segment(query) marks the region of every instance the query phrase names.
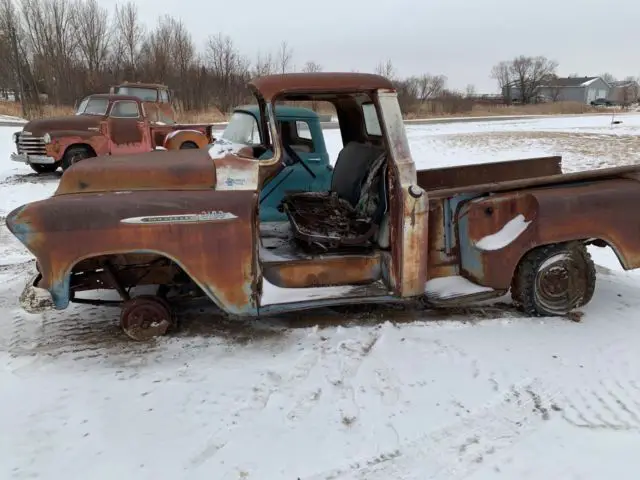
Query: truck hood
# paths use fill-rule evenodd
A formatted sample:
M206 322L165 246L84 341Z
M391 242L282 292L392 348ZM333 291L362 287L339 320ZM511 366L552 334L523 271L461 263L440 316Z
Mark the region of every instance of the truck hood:
M50 133L58 131L78 130L85 131L92 127L94 128L98 127L102 119L102 116L88 115L71 115L69 116L55 117L43 119L37 119L29 121L24 125L23 130L30 132L35 136L41 136L46 133Z
M216 189L216 171L214 162L206 149L182 149L184 150L158 151L127 155L95 157L83 160L65 171L54 195L63 195L77 193L89 193L123 191L158 190L191 190Z

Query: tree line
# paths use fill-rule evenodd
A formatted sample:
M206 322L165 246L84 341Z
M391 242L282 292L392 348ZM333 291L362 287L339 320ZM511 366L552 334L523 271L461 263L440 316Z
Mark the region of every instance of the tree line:
M0 0L0 61L7 67L0 70L0 90L6 95L12 91L22 102L25 116L29 116L46 102L55 105L74 105L77 100L90 93L107 92L110 86L126 80L163 83L172 89L178 107L184 110L206 110L213 107L227 113L233 106L252 100L245 84L250 78L271 73L294 71L293 50L287 42L282 42L275 51L257 51L252 58L238 49L231 37L221 34L211 35L200 48L182 21L167 15L160 16L152 28L145 27L134 1L118 4L112 13L96 0ZM392 79L397 86L403 111L422 108L435 99L455 110L457 102L469 97L476 91L470 86L465 93L448 90L446 76L427 73L403 79L396 75L392 61L382 61L373 70ZM322 66L314 61L308 61L299 69L309 72L322 71Z

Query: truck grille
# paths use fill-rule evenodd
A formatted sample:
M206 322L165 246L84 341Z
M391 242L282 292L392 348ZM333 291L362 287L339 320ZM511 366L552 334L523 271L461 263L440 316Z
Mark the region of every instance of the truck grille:
M45 143L43 137L37 137L27 133L21 132L18 137L17 149L19 154L36 155L46 155L46 150Z

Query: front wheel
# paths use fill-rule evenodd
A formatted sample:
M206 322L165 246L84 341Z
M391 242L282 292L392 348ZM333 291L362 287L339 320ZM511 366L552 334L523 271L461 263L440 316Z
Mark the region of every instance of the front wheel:
M65 171L73 165L81 160L95 156L95 154L85 147L71 147L66 151L62 162L62 166Z
M567 314L572 310L587 304L592 298L595 290L596 276L595 266L585 246L579 243L561 243L548 245L536 248L527 253L520 262L513 279L511 290L513 301L527 314L533 316L562 316Z
M29 164L29 165L36 173L41 174L53 173L57 170L61 163L57 162L53 164Z

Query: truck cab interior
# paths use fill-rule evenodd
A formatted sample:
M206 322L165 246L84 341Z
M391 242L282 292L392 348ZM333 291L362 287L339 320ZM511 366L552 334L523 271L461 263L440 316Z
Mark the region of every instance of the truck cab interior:
M370 96L361 93L321 99L331 101L336 109L343 146L337 157L333 170L330 190L321 192L288 192L279 206L289 219L285 222L265 222L260 224L260 256L264 277L279 287L300 287L373 283L381 278L383 251L389 249L389 235L388 150L380 125L375 104ZM295 149L286 143L290 138L278 126L279 141L282 147L281 162L289 161L286 157L293 157L293 161L300 161ZM337 261L342 268L336 268Z

